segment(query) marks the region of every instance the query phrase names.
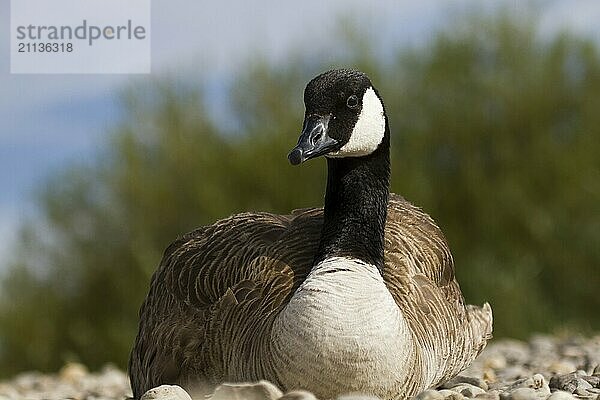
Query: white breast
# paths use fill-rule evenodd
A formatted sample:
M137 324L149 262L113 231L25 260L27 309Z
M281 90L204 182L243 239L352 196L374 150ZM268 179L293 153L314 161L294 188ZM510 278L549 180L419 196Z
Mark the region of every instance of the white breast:
M326 398L342 388L348 393L366 387L379 388L377 395L396 390L399 382L405 382L413 355L413 344L409 328L376 267L357 260L341 258L331 258L314 267L305 281L296 292L288 305L275 321L272 332L272 350L282 383L287 387L299 387L315 391L317 395ZM294 363L294 368L289 368L290 363Z

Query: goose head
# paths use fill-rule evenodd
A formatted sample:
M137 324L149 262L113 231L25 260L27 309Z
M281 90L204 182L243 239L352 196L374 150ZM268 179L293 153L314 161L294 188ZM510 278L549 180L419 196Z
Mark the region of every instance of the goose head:
M380 148L389 146L389 135L384 107L382 101L367 75L359 71L347 69L336 69L324 73L311 80L307 85L304 92L305 114L302 132L296 146L289 153L288 158L291 164L297 165L307 160L321 156L330 158L363 157L371 154Z

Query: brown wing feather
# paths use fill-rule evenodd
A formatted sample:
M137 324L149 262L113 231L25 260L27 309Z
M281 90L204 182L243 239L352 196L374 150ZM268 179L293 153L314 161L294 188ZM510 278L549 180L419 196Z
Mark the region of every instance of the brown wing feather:
M270 321L264 316L273 314L293 292L309 272L318 242L322 220L322 211L307 209L285 216L262 213L236 215L209 226L200 228L180 238L168 247L160 264L152 279L149 293L140 310L140 327L130 359L129 368L134 397L139 398L146 390L164 383L183 383L193 379L215 382L223 379L232 372L225 371L221 366L230 365L233 355L219 354L218 349L237 347L233 345L220 345L219 341L249 340L255 332L261 332L261 325ZM242 335L232 331L232 327L252 327ZM245 359L245 355L237 354L237 361ZM228 324L229 319L237 322Z
M437 373L431 380L438 383L455 375L467 366L491 336L491 311L488 306L483 309L473 306L465 307L464 299L458 283L455 278L454 262L444 235L432 219L425 213L398 195L391 194L388 209L388 216L386 224L386 236L384 280L396 302L406 317L424 358L437 365L430 365L428 370Z

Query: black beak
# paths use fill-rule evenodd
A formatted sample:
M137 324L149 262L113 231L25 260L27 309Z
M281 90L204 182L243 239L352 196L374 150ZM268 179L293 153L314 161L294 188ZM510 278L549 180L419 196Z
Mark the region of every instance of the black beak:
M338 143L338 141L328 136L328 125L331 115L323 116L313 114L306 117L301 135L296 146L292 149L288 155L288 159L292 165L297 165L309 159L314 158L327 153L334 149Z

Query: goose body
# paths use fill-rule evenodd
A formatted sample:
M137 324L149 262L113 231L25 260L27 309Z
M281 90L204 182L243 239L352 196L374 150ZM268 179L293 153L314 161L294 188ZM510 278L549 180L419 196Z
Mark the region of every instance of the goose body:
M268 380L285 390L306 389L325 400L350 391L371 394L386 399L404 399L453 377L468 365L484 347L492 332L492 308L466 305L454 275L453 260L443 233L429 216L399 196L389 193L389 130L382 102L365 74L349 70L333 70L314 78L305 89L306 116L302 136L288 157L293 165L324 154L328 161L328 178L324 209L303 209L286 216L263 213L239 214L191 232L169 246L151 282L149 293L141 308L139 330L130 358L129 372L135 399L152 387L172 383L191 389L229 382Z

